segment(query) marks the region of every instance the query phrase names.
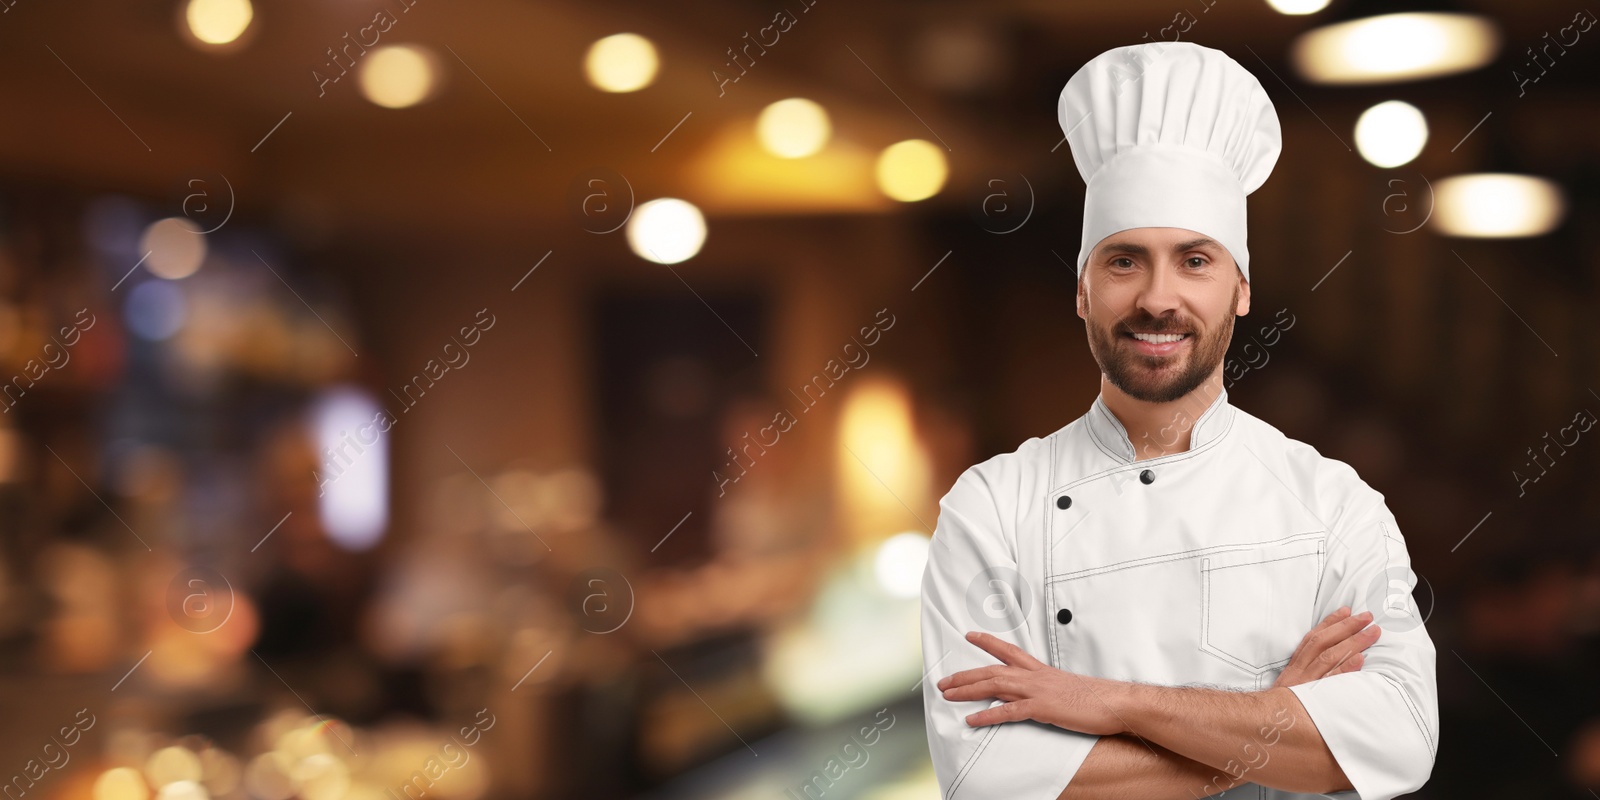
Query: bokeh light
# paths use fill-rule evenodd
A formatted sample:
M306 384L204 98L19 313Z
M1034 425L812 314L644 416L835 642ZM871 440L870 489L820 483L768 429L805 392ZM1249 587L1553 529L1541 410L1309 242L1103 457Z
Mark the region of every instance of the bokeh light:
M1492 22L1479 16L1467 14L1407 12L1368 17L1321 27L1302 34L1291 47L1292 60L1302 78L1314 83L1352 84L1409 80L1448 75L1479 68L1492 61L1499 45L1499 36Z
M1404 165L1418 156L1428 141L1428 125L1422 112L1411 104L1395 99L1374 105L1361 114L1355 128L1355 140L1362 157L1376 166L1388 168Z
M585 73L590 83L603 91L621 93L636 91L649 85L655 78L659 64L655 46L645 37L631 33L619 33L598 40L590 46L585 61Z
M430 97L437 83L437 59L428 51L415 45L393 45L378 48L368 53L361 62L359 75L360 87L365 97L374 104L387 108L406 108L422 102Z
M187 218L179 217L169 217L154 222L145 229L140 242L140 253L148 253L144 263L151 273L170 280L177 280L190 276L199 269L207 253L207 244L199 226Z
M879 187L890 198L904 202L916 202L936 195L945 183L948 173L947 159L940 148L926 140L912 139L893 144L881 153L876 166L876 176Z
M1294 16L1314 14L1329 6L1329 0L1268 0L1268 5L1281 14Z
M1437 182L1434 187L1436 203L1431 221L1436 230L1447 235L1480 238L1512 238L1538 236L1549 232L1559 225L1565 212L1565 200L1560 187L1546 179L1534 176L1502 173L1482 173L1450 177Z
M825 109L813 101L802 98L792 98L771 103L758 115L757 132L763 147L773 155L783 158L801 158L815 154L825 146L831 134L831 124Z
M388 524L389 427L396 423L366 391L350 386L339 386L324 393L314 405L311 414L321 470L315 476L319 485L318 506L320 519L329 536L335 543L348 550L358 551L371 548L382 536Z
M277 751L269 751L260 754L251 760L246 768L244 776L244 785L250 796L256 800L288 800L296 794L297 786L292 775L294 763L287 754Z
M927 535L917 532L903 532L890 537L879 546L874 560L874 573L880 587L891 596L906 598L915 598L920 596L921 581L927 561L930 540Z
M169 783L161 787L157 794L157 800L210 800L210 795L200 783L192 780L183 780Z
M326 753L317 753L305 757L294 766L292 776L299 787L299 793L304 800L338 800L344 796L350 784L349 771L345 764L333 755Z
M705 240L707 232L703 216L695 206L683 200L674 198L662 198L643 203L635 210L626 227L627 240L634 253L645 259L661 264L675 264L686 260L698 253Z
M125 323L134 334L148 341L164 341L174 335L183 325L187 318L187 301L178 285L165 281L146 281L132 287L124 304Z
M250 0L189 0L185 12L185 21L189 30L198 41L210 45L223 45L233 42L247 29L253 18L253 8Z
M136 769L129 767L116 767L106 771L97 778L93 787L93 800L148 800L150 791L142 774Z
M158 750L150 756L145 765L145 774L151 785L159 788L178 781L198 781L202 774L201 761L196 754L182 746L170 746Z

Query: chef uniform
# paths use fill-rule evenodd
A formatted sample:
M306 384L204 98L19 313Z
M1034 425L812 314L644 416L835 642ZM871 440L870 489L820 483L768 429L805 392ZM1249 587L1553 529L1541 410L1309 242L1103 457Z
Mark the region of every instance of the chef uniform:
M998 663L964 636L984 630L1013 643L1048 665L1073 673L1163 685L1200 685L1251 691L1269 689L1304 635L1339 606L1372 613L1382 632L1359 670L1291 687L1355 790L1334 796L1378 800L1417 790L1430 774L1439 738L1434 648L1411 597L1416 580L1399 526L1379 495L1350 468L1230 404L1220 389L1213 403L1198 400L1160 433L1133 440L1100 397L1078 420L966 470L943 498L922 587L923 696L932 758L945 800L1052 800L1066 787L1099 737L1028 720L971 728L964 718L1002 700L948 701L935 685L948 674ZM1120 47L1095 58L1072 78L1061 95L1061 120L1088 188L1079 272L1093 247L1111 233L1137 227L1181 227L1212 236L1225 246L1248 278L1243 198L1267 179L1281 146L1276 112L1254 76L1222 52L1185 42ZM1239 768L1272 756L1271 720L1262 720L1263 739L1240 743ZM1248 770L1230 798L1310 797L1250 784ZM1185 431L1191 436L1189 450L1137 460Z

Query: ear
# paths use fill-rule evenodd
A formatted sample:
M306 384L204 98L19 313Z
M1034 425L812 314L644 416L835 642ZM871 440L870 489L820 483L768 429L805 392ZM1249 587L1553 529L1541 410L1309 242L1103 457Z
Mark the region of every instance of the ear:
M1076 299L1076 311L1078 316L1083 319L1087 320L1087 294L1085 282L1086 278L1084 274L1085 270L1080 270L1077 282Z
M1239 278L1240 284L1240 288L1235 313L1238 316L1243 316L1248 313L1250 306L1250 284L1241 273Z

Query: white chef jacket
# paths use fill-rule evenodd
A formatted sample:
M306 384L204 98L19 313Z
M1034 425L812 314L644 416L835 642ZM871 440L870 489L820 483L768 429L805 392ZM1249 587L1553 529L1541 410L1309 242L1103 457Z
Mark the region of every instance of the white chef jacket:
M1385 609L1409 602L1414 580L1404 539L1382 496L1351 469L1229 404L1225 390L1197 418L1180 418L1179 426L1192 425L1190 450L1140 461L1122 425L1098 396L1088 413L1057 431L967 469L943 498L922 586L923 697L932 759L945 800L1053 800L1066 787L1098 738L1030 720L973 728L964 717L1000 703L999 699L949 702L935 684L952 673L999 662L964 638L969 631L989 631L1062 670L1116 680L1257 690L1269 688L1304 635L1334 609L1371 610L1384 632L1367 650L1361 670L1291 687L1347 776L1360 800L1383 800L1417 790L1430 775L1439 737L1434 645L1415 614L1385 623ZM1226 796L1252 798L1316 797L1245 784ZM1272 754L1269 743L1258 740L1240 764Z

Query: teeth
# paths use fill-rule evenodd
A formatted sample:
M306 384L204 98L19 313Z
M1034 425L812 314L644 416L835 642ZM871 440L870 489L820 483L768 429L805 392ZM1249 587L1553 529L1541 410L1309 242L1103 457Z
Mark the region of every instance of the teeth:
M1153 343L1167 343L1179 341L1186 338L1187 334L1160 334L1134 333L1133 337L1141 341Z

